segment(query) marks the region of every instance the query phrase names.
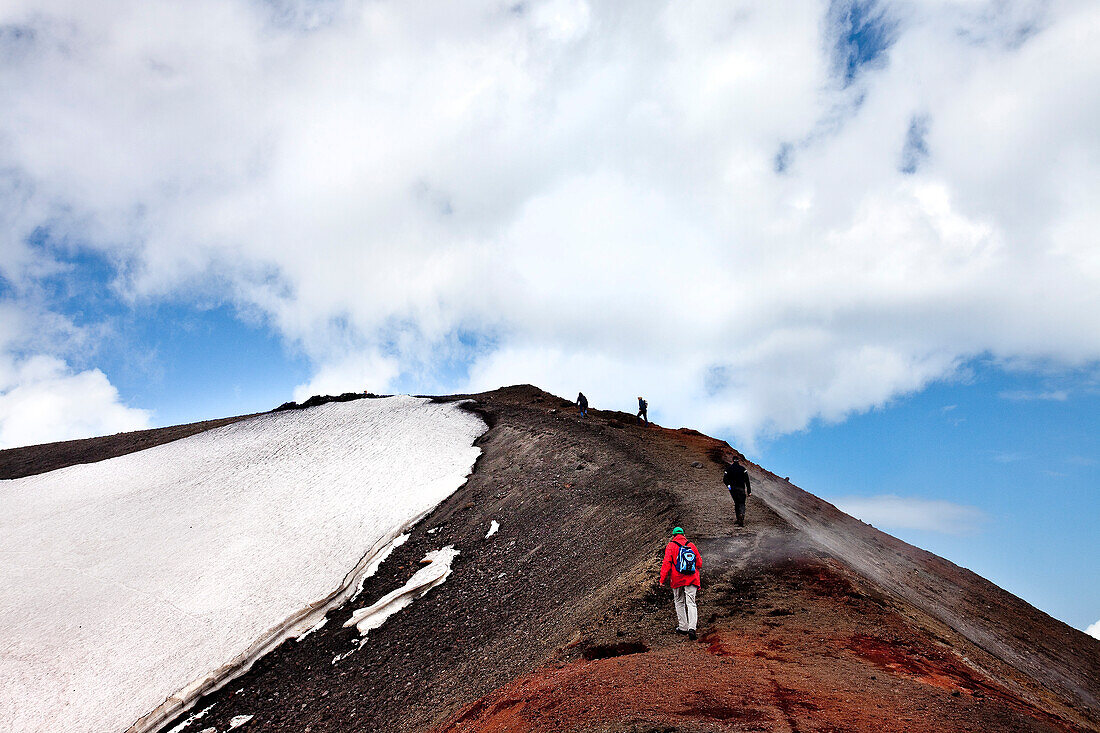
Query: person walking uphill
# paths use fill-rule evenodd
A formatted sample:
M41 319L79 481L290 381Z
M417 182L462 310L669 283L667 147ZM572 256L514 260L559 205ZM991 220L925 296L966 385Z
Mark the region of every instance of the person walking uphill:
M647 414L648 404L644 397L638 396L638 403L639 409L637 414L638 422L644 422L648 426L648 418Z
M580 391L576 400L576 404L578 405L579 411L580 416L583 418L587 416L588 402L587 398Z
M736 525L743 527L744 523L747 496L751 494L751 487L748 473L740 463L733 461L726 468L723 477L723 483L730 492L735 504Z
M677 619L677 632L687 634L691 640L696 640L697 616L696 594L700 586L701 557L695 545L687 540L681 527L676 527L673 531L673 539L666 545L659 583L664 584L667 577L672 588Z

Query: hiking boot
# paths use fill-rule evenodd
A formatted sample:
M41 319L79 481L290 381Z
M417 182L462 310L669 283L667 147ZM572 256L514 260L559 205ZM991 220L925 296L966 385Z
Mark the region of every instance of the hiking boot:
M689 630L687 633L690 640L694 641L697 640L697 635L695 630Z
M675 631L676 633L681 635L690 633L686 630L682 630L676 626Z

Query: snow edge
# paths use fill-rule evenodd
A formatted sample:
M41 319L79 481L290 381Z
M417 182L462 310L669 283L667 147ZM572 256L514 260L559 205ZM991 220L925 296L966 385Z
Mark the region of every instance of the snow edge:
M251 647L231 661L183 687L149 712L134 722L124 733L155 733L180 714L188 711L204 696L220 689L236 678L248 672L255 662L287 640L318 623L332 610L358 595L359 584L367 578L373 562L401 535L409 531L435 510L442 500L389 532L373 544L344 578L339 587L328 596L305 607L259 637ZM451 492L450 497L465 485L475 470L482 451L475 445L478 452L464 481ZM489 429L489 425L479 416L485 428L481 435Z

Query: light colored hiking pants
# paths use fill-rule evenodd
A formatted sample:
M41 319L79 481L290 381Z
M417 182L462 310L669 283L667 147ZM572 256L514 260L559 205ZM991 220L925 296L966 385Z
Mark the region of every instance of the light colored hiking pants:
M695 631L697 626L697 615L696 594L699 587L692 585L672 589L679 630L684 631Z

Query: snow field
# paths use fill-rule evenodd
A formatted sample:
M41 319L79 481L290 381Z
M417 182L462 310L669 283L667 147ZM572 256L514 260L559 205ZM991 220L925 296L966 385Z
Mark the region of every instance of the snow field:
M210 684L213 673L235 668L265 639L302 633L323 615L323 604L339 591L353 592L364 572L406 527L463 484L480 451L471 444L486 429L481 420L455 406L407 397L325 404L308 410L269 414L129 455L0 484L0 621L5 645L0 656L0 731L124 731L152 711L174 709Z

